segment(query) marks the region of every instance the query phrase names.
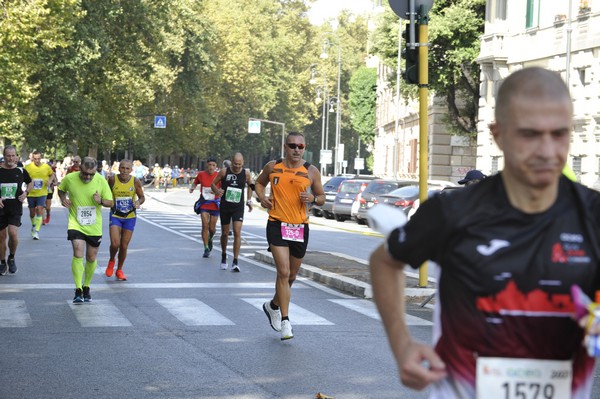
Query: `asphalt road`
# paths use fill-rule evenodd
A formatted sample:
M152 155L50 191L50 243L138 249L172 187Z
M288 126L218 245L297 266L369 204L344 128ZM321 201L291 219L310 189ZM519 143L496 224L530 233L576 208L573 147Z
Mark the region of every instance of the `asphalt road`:
M150 200L140 213L125 268L129 281L121 282L103 275L108 256L107 216L105 212L105 238L100 250L98 268L92 284L92 304L72 305L71 247L66 238L66 210L55 206L50 224L42 227L40 241L33 241L29 234L30 220L25 216L20 231L21 241L17 255L18 274L0 277L0 398L249 398L312 398L319 392L338 398L425 398L425 393L410 392L400 385L381 325L371 301L345 295L303 278L293 286L291 316L295 338L283 343L269 325L260 305L272 296L275 275L272 267L254 261L252 257L257 248L264 249L264 212L255 211L246 218L240 273L219 270L220 254L216 248L209 259L202 259L198 217L191 213L192 195L189 207L169 201L169 196L182 196L185 192L169 192L161 201ZM427 342L431 339L431 311L423 310L409 315L410 327L416 337ZM316 232L321 230L330 245L337 245L336 240L358 240L352 246L377 237L360 234L341 235L327 226L313 229L312 242L318 241Z

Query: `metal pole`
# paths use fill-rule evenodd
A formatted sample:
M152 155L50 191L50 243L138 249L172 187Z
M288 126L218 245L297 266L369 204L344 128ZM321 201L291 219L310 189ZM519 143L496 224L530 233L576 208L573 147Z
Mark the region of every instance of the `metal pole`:
M325 148L328 149L329 149L328 141L329 133L329 108L328 108L327 109L326 115L326 141ZM329 103L330 101L330 100L329 96L327 96L326 100L327 107L331 106L330 105Z
M284 151L285 135L285 123L283 123L282 126L282 132L281 149L281 156L283 159L285 155Z
M393 167L394 177L398 178L398 170L402 167L403 163L398 163L399 153L403 153L404 149L404 145L402 142L402 147L399 146L399 132L400 106L400 86L401 64L401 55L402 45L401 47L402 39L402 20L403 19L399 18L398 31L398 45L397 68L396 91L396 116L395 120L394 141L394 158L393 156L394 163Z
M326 82L326 75L327 74L323 73L324 82L323 86L322 101L323 99L322 112L322 127L321 148L321 152L326 149L325 138L325 124L327 108L326 93L327 89ZM320 165L321 163L321 174L325 173L324 172L325 166L321 159Z
M419 191L420 203L427 201L428 187L428 177L429 173L428 160L429 153L428 144L428 49L427 45L428 41L428 17L427 13L423 12L423 6L421 6L419 14L420 18L419 29L419 37L420 41L419 46L419 96L420 100L419 113ZM428 281L428 265L426 261L419 269L419 287L427 287Z
M339 174L340 166L341 161L339 152L341 123L341 99L340 94L341 72L341 48L338 42L338 69L337 92L337 99L336 122L336 151L335 158L336 162L334 170L335 171L335 175Z
M566 30L567 34L566 41L567 41L566 46L566 75L565 82L570 92L570 73L571 51L571 46L572 24L572 0L569 0L568 7L568 14Z

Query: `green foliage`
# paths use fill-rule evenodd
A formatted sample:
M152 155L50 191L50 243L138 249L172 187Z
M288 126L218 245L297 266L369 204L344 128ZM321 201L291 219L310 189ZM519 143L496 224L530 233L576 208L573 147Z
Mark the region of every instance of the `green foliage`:
M335 33L329 25L318 27L309 25L306 0L139 0L135 1L65 0L14 0L0 2L3 12L0 16L0 74L0 134L4 139L52 154L80 153L115 159L127 154L146 161L182 157L203 159L207 156L228 157L235 151L243 151L247 159L255 159L254 169L280 154L281 126L265 124L261 135L247 135L247 120L251 117L286 123L286 131L305 131L310 151L317 154L320 146L320 108L315 104L313 87L309 83L310 66L314 64L328 75L328 91L333 94L337 88L337 57L333 56L338 47L341 51L342 141L354 145L357 137L350 123L352 118L348 98L350 77L366 58L366 19L340 15ZM322 62L319 57L324 37L330 37L332 57ZM167 115L167 129L153 129L154 115Z
M351 118L352 126L358 133L365 144L373 144L375 135L376 125L376 101L377 95L376 91L377 83L377 69L362 67L355 72L350 81L349 107L351 112Z
M479 65L474 61L479 53L480 43L479 39L484 30L485 0L440 0L435 2L430 14L429 29L429 83L432 90L436 95L445 97L448 109L447 127L452 133L474 137L477 131L477 115L479 95ZM397 61L398 47L398 18L389 8L382 16L373 38L373 51L382 57L385 63L395 70ZM401 85L402 96L415 98L417 92L416 87L405 88L408 85ZM394 86L395 74L390 81Z

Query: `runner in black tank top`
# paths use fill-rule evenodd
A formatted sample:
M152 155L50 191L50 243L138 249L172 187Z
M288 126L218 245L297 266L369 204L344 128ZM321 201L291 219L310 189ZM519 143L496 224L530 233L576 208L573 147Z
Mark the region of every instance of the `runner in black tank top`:
M211 187L221 198L220 209L220 216L222 232L221 235L221 247L222 251L221 270L227 270L227 252L228 236L231 224L233 221L233 233L234 237L233 250L233 261L231 267L232 272L240 272L240 267L238 264L238 260L241 243L241 230L243 222L244 212L244 202L247 206L250 213L252 210L251 200L252 192L252 184L250 172L243 168L243 157L241 153L237 153L233 156L231 166L220 170ZM247 190L247 201L245 201L244 190ZM221 187L217 188L219 182L221 183Z

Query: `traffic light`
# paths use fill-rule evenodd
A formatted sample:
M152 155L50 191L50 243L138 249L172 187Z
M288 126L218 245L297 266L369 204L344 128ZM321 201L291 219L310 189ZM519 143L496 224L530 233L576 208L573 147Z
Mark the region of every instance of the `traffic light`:
M405 30L404 32L405 48L402 53L403 53L405 60L405 70L403 74L403 77L406 82L410 84L419 84L419 46L412 48L408 45L411 42L410 37L410 24L406 24ZM415 36L414 43L419 43L419 24L415 23Z

